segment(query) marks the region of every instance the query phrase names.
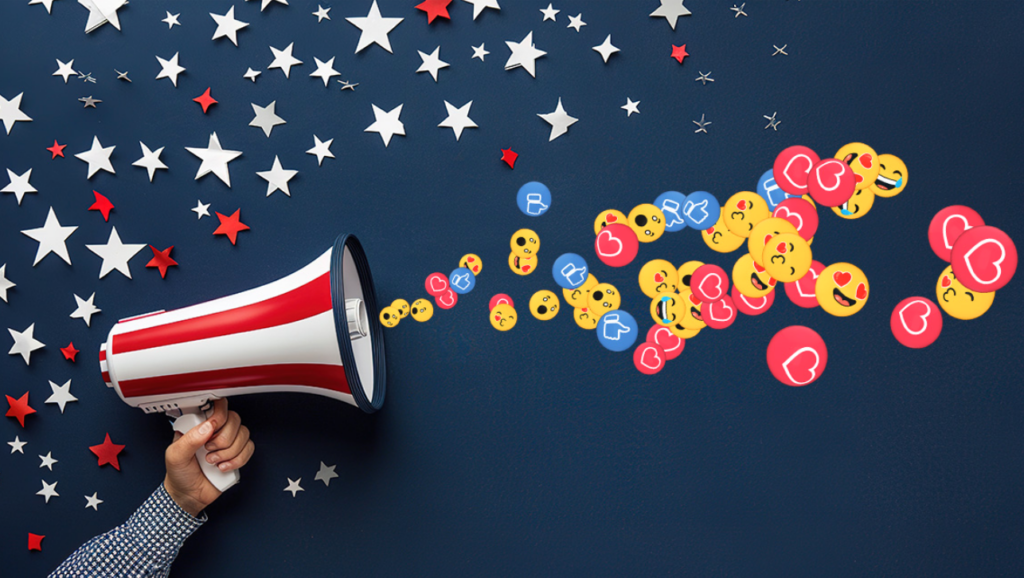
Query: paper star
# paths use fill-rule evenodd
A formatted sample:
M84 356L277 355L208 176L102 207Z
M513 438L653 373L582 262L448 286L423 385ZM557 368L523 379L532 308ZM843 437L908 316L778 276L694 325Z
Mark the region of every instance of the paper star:
M83 82L89 82L95 84L97 79L91 76L91 73L83 73L79 72L77 78L83 80Z
M47 456L38 456L41 460L40 468L46 467L50 471L52 472L52 466L58 462L58 460L52 458L52 452L48 452Z
M87 244L86 248L103 259L99 275L101 279L115 269L128 278L132 279L129 264L129 260L145 247L145 244L123 244L114 226L111 230L107 243L102 245L96 244Z
M69 378L64 384L59 386L52 381L48 381L52 391L52 395L46 399L44 403L58 405L62 414L63 414L67 403L72 402L76 402L79 400L69 392L72 382Z
M404 124L399 119L403 105L402 103L387 113L373 104L371 104L375 118L375 122L365 129L364 132L376 132L380 135L386 147L388 146L391 139L395 134L405 136Z
M341 90L343 91L347 89L354 92L355 88L360 83L351 83L347 81L343 80L338 80L337 82L342 84Z
M84 103L83 108L96 108L96 103L101 103L104 101L97 99L93 98L91 95L86 97L82 97L77 100Z
M586 25L586 23L582 21L582 14L580 13L575 17L569 16L570 23L566 28L574 28L578 32L580 32L581 27Z
M274 126L286 124L285 120L276 115L276 101L272 101L267 107L260 107L252 103L251 105L255 115L254 119L249 124L249 126L261 128L269 139Z
M126 81L130 83L132 82L130 78L128 77L128 73L127 71L121 72L115 69L115 73L117 73L118 77L117 75L118 80L122 80Z
M214 231L213 235L226 235L233 245L236 244L237 234L242 231L248 230L251 228L240 221L240 208L229 217L215 211L215 213L220 221L218 228Z
M86 33L90 33L107 22L117 29L120 30L119 18L116 11L121 7L127 4L127 0L79 0L79 4L89 10L89 16L85 28Z
M197 220L201 220L202 216L210 216L208 209L210 206L210 204L202 204L201 200L197 200L197 206L191 209L189 209L197 214Z
M176 25L180 26L181 25L178 19L180 13L172 15L169 11L166 11L166 18L160 21L168 24L169 29L171 29Z
M7 291L17 285L6 278L6 263L0 266L0 297L4 302L8 302Z
M326 141L321 141L314 133L315 146L305 152L316 156L318 160L318 166L322 166L322 162L325 157L335 158L335 155L330 151L330 147L333 142L333 138Z
M170 257L170 254L174 247L173 245L164 250L160 251L150 244L149 247L153 253L153 257L146 265L147 268L151 267L158 268L162 278L164 278L169 267L178 265L177 261Z
M744 12L745 2L738 7L734 4L730 10L736 12L735 16L737 19L740 15L745 16L749 16Z
M43 488L35 495L45 496L45 503L47 503L51 497L59 497L59 493L56 492L56 487L59 482L54 482L53 484L49 484L43 480L42 481Z
M473 20L475 21L485 8L490 8L501 11L497 0L464 0L464 1L473 5L474 9Z
M186 70L186 69L178 64L179 54L177 51L174 56L169 60L164 60L158 56L156 57L162 69L156 77L157 80L164 78L170 79L176 88L178 75Z
M681 65L685 57L690 55L686 51L686 43L681 46L672 45L672 49L671 58L676 59Z
M102 467L103 465L108 464L112 465L116 470L120 471L118 456L126 446L112 443L109 433L107 433L104 441L101 445L90 446L90 450L98 457L98 466Z
M514 169L514 165L519 155L511 149L501 149L502 155L501 160L507 164L510 168Z
M599 53L602 57L604 62L607 63L610 56L615 53L620 51L620 49L611 44L611 35L609 34L601 45L593 47L593 50Z
M144 143L140 141L140 145L143 156L139 159L132 163L132 166L141 167L147 169L150 182L152 183L156 170L161 169L167 170L168 168L160 159L164 146L152 151ZM209 89L207 89L205 96L209 96ZM204 105L204 113L206 106Z
M94 195L95 201L87 210L93 211L91 210L99 211L102 215L105 221L108 221L110 212L115 207L108 198L94 190Z
M243 78L250 79L254 83L256 82L256 78L261 74L261 71L252 70L251 66L243 76Z
M422 62L416 72L429 72L433 78L435 82L437 82L438 76L438 71L443 68L449 67L449 63L440 60L439 55L440 46L439 46L429 55L421 51L417 51L422 61Z
M296 497L298 491L304 491L304 489L299 485L301 481L301 477L297 480L293 481L292 479L288 478L288 486L283 491L292 493L293 498Z
M75 363L75 357L79 351L74 348L73 342L69 342L68 346L64 348L60 348L61 353L64 355L65 359Z
M72 264L64 241L77 229L77 225L65 227L61 226L52 207L51 207L43 227L20 231L25 235L39 242L38 248L33 266L37 264L47 255L52 252L62 258L68 265Z
M68 145L59 145L55 138L53 147L49 147L45 148L53 154L51 160L56 158L57 156L64 157L63 149Z
M440 127L453 129L457 142L465 128L476 128L478 127L473 120L469 118L469 112L473 101L471 100L458 109L447 101L444 101L447 111L448 116L438 126Z
M74 59L72 59L66 63L62 62L60 59L56 59L58 66L58 70L51 75L54 76L62 76L66 84L70 76L78 74L73 68Z
M33 120L20 110L21 101L24 93L20 93L9 101L0 95L0 119L3 123L7 134L9 135L13 127L15 122L21 121L26 122Z
M16 196L19 207L23 198L26 193L34 193L38 192L29 182L32 173L32 169L28 169L24 174L18 175L9 169L7 169L8 176L10 180L9 184L4 187L0 192L7 193L12 193Z
M223 150L215 131L210 135L208 148L184 147L188 151L203 161L198 169L195 181L212 172L226 185L230 188L231 184L228 163L242 155L241 151Z
M222 37L226 37L231 40L234 45L238 47L237 36L237 32L250 24L234 19L234 5L223 15L218 15L210 12L210 15L218 25L211 40L215 40Z
M260 171L256 174L268 182L267 193L268 198L275 191L280 190L288 196L290 196L288 182L299 172L296 170L285 170L280 163L279 158L275 155L274 163L269 171Z
M507 45L512 52L505 66L505 70L510 70L522 66L532 77L536 77L535 70L535 62L537 58L544 56L546 52L538 49L533 45L532 30L522 41L518 43L506 41Z
M785 52L785 48L787 48L789 44L785 44L780 48L773 44L773 48L775 48L775 52L771 55L774 57L776 55L780 54L788 56L788 53Z
M321 61L317 58L313 57L317 67L315 72L310 74L310 77L317 77L322 79L325 87L328 87L329 79L334 76L340 76L340 74L333 66L335 60L335 56L326 62Z
M710 121L705 122L705 116L703 113L700 121L693 120L693 123L699 127L699 128L695 130L695 133L703 132L708 135L708 131L706 130L706 126L712 124Z
M290 43L284 50L279 50L271 46L270 49L274 55L274 59L267 69L272 69L276 68L281 69L287 78L289 78L291 66L299 65L303 62L292 56L294 43Z
M104 500L98 499L97 494L99 493L95 492L92 496L83 496L87 501L85 508L87 509L91 507L94 511L98 511L98 505L104 503Z
M768 120L768 124L765 129L771 128L777 132L777 127L781 122L780 120L776 120L776 111L771 116L763 115L764 118Z
M426 12L428 19L428 24L431 24L435 18L440 17L451 20L447 7L451 2L453 0L424 0L424 1L414 7L420 10Z
M553 112L544 114L537 115L551 125L551 130L549 138L549 142L566 133L569 127L577 122L577 118L572 117L566 113L559 98L556 108Z
M315 477L315 481L323 481L324 485L329 487L330 480L339 477L335 472L336 466L337 465L328 467L325 463L321 461L320 468Z
M323 19L331 20L328 14L331 8L324 8L318 4L318 10L312 14L318 18L318 23L322 22Z
M262 0L261 8L261 12L267 8L271 3L273 0ZM276 0L279 3L284 5L288 5L288 0ZM246 0L247 2L250 0Z
M355 53L359 52L371 44L376 43L390 53L393 52L387 35L404 19L391 17L387 18L382 17L376 0L373 0L369 13L366 17L355 17L345 18L348 22L361 30Z
M5 396L10 408L6 413L6 417L15 417L23 429L25 426L25 417L37 412L29 406L29 393L25 392L20 398L16 399L8 395ZM15 333L12 329L12 334Z
M110 161L110 157L116 145L104 148L95 135L91 148L75 155L78 159L88 163L88 170L87 179L91 179L92 176L101 169L115 175L115 171Z
M28 4L31 5L42 4L46 9L49 15L51 12L53 0L30 0Z
M710 71L707 73L699 72L700 76L694 80L697 81L701 81L705 87L707 82L714 82L714 80L708 76L712 73Z
M485 44L483 43L478 47L472 47L473 51L473 56L470 58L479 58L482 62L485 60L485 56L491 53L484 48Z
M12 447L11 454L16 452L20 453L24 455L23 447L28 443L26 442L22 442L18 436L16 436L15 440L11 442L6 442Z
M77 294L73 294L76 301L76 310L70 314L71 318L83 319L87 326L91 326L91 316L96 313L98 313L102 310L94 305L95 292L86 300L80 298Z
M208 108L214 104L219 103L211 95L211 87L208 87L205 92L201 95L193 99L193 101L199 103L203 110L204 114L207 114Z
M552 4L549 3L549 6L545 9L541 9L543 16L542 22L547 20L556 21L556 15L561 11L553 8Z
M619 108L627 111L627 117L631 116L634 112L635 113L639 114L638 105L641 101L632 101L628 96L626 104Z
M688 16L692 13L683 6L683 0L661 0L661 4L658 9L651 13L649 17L664 17L668 22L673 30L675 30L677 19L681 16Z

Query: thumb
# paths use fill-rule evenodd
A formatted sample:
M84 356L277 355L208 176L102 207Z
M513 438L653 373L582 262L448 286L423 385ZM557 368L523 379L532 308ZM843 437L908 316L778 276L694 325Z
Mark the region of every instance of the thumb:
M168 448L166 454L166 459L168 466L177 467L183 467L191 461L197 451L202 448L212 438L215 431L213 420L207 420L198 426L193 428L172 443Z

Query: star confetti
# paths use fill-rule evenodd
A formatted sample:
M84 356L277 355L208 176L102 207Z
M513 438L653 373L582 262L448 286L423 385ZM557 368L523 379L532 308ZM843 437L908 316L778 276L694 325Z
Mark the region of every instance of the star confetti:
M52 458L52 452L48 452L45 456L40 455L39 457L41 461L40 468L46 467L49 471L53 472L53 465L60 461Z
M51 207L43 227L20 231L25 235L34 240L38 241L39 245L33 265L37 264L51 252L63 259L70 266L71 260L66 247L66 240L77 228L77 226L61 226L52 207Z
M19 332L10 328L8 330L11 336L14 340L14 344L9 351L9 355L21 355L26 364L29 365L32 352L45 347L45 344L34 338L34 322L25 331Z
M75 155L76 158L88 164L88 170L87 179L91 179L99 170L103 170L115 175L115 171L111 163L110 157L117 145L103 147L98 138L94 136L91 148Z
M324 158L335 158L335 155L330 150L330 146L332 145L334 138L325 141L321 141L318 136L314 135L314 140L315 146L305 152L308 154L315 155L318 160L318 166L321 166Z
M64 348L60 348L61 353L62 353L67 361L75 362L75 357L79 351L74 347L73 342L69 342L68 346Z
M71 394L70 389L72 382L70 378L62 385L58 385L52 381L48 381L52 391L52 395L46 399L44 403L49 404L57 404L63 414L67 403L72 402L77 402L78 400L75 396Z
M382 17L376 0L373 0L370 10L366 17L351 17L345 19L351 24L360 29L360 35L355 53L358 53L371 44L377 44L389 52L393 52L389 41L388 34L403 21L403 18L388 17Z
M161 251L151 245L149 246L153 253L153 257L146 265L146 267L154 268L158 268L161 278L165 278L168 267L179 265L176 261L169 256L174 247L173 245Z
M448 6L453 0L425 0L414 7L426 13L428 20L428 24L431 24L435 18L439 17L450 20L450 16L448 12Z
M98 511L98 506L105 502L101 499L98 499L97 494L99 493L95 492L92 496L83 496L87 501L85 508L87 509L91 507L94 511Z
M230 188L231 184L228 163L242 155L241 151L228 150L222 149L218 136L215 131L209 138L208 148L186 147L184 148L202 161L195 178L197 180L211 172Z
M7 294L8 290L16 286L17 285L6 278L6 263L0 266L0 297L4 302L8 302L8 298Z
M206 114L210 106L219 102L211 96L211 87L208 87L205 92L201 95L193 99L193 101L199 103L203 109L203 113Z
M234 246L236 243L237 234L242 231L248 230L251 228L240 221L240 209L238 209L229 217L217 212L216 215L220 221L220 224L213 234L216 235L226 235Z
M52 147L47 147L46 150L52 153L52 158L51 160L56 158L59 156L64 158L64 154L63 150L68 145L60 145L56 139L55 139Z
M375 132L380 135L386 148L389 144L394 135L405 135L404 124L399 119L403 107L402 103L390 111L385 111L372 104L372 108L375 118L375 122L365 129L364 132Z
M256 174L268 182L267 193L268 198L274 192L278 190L282 191L285 195L290 196L290 192L288 183L299 171L284 169L279 161L279 157L275 155L275 158L271 169L267 171L258 171Z
M25 392L20 398L16 399L9 395L5 395L9 408L5 415L7 417L15 417L23 429L25 426L25 417L35 413L37 411L29 406L29 393Z
M283 491L292 493L293 498L297 496L297 492L305 490L300 485L302 477L301 477L294 481L288 477L288 486Z
M286 124L284 119L276 115L276 101L273 101L265 107L261 107L253 103L251 105L255 115L252 121L250 121L249 126L261 128L269 139L274 126Z
M94 190L95 202L87 209L91 211L99 211L102 215L105 221L108 221L110 212L115 207L108 198Z
M164 78L170 79L176 88L177 84L178 75L187 70L178 64L179 53L176 52L174 56L169 60L163 59L158 56L156 58L161 66L161 70L156 77L157 80Z
M568 132L568 128L572 125L576 123L578 119L569 115L564 109L560 97L559 99L556 108L553 112L544 114L537 115L551 125L551 130L549 138L549 142Z
M124 244L121 240L115 226L111 230L108 240L106 244L87 244L86 248L103 259L99 275L101 279L115 269L131 280L129 260L145 247L145 244Z
M0 119L3 123L7 134L9 135L16 121L27 122L32 121L29 116L20 110L23 93L22 93L9 100L0 95Z
M59 493L56 492L56 487L59 482L54 482L53 484L49 484L44 480L42 480L42 489L35 494L45 497L45 503L48 503L51 497L59 497Z
M661 0L661 6L649 15L652 17L664 17L674 31L677 21L680 16L688 16L692 13L683 6L683 0Z
M487 8L489 8L500 11L500 7L497 0L463 0L466 2L472 4L474 9L473 20L476 20L479 15Z
M272 69L276 68L281 69L287 78L289 78L291 66L300 65L303 63L292 55L294 43L290 43L284 50L279 50L273 47L269 47L274 55L274 59L267 69ZM252 79L255 83L255 78Z
M234 5L223 15L219 15L212 13L209 14L218 25L211 40L215 40L222 37L227 37L237 48L238 44L237 37L237 32L242 29L248 27L249 23L237 20L234 16Z
M323 462L321 461L319 470L315 476L315 481L323 481L324 485L329 487L330 480L339 477L335 472L336 466L328 466Z
M104 441L101 445L90 446L90 451L96 455L98 459L98 466L102 467L103 465L108 464L112 465L116 470L120 471L118 455L124 450L125 446L112 443L109 433L107 433Z
M7 443L12 447L11 454L18 453L24 454L24 447L27 443L20 440L20 439L17 435L13 441Z
M13 193L16 197L18 205L20 206L25 194L39 192L29 182L32 172L31 168L21 175L17 175L14 171L7 169L7 173L10 181L0 192L7 193Z
M501 161L505 162L510 168L514 169L514 165L519 155L511 149L501 149L502 153Z
M671 58L676 59L681 65L685 57L690 55L686 51L686 43L681 46L672 45Z
M91 326L91 316L102 311L101 309L95 306L94 302L95 296L95 292L87 299L83 299L76 294L73 294L76 302L76 309L70 315L71 318L83 319L87 326Z
M140 141L140 145L143 156L131 164L133 166L147 169L150 182L152 183L156 170L161 169L166 170L169 168L159 159L164 149L164 146L151 151L146 144Z
M42 541L46 536L32 533L28 533L28 551L41 551L42 549L41 545Z

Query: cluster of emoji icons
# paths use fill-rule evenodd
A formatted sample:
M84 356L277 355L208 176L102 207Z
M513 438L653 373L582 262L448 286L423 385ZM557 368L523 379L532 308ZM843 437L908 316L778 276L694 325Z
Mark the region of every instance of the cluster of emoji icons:
M531 275L537 268L538 264L537 254L540 246L540 239L536 232L530 229L521 229L513 233L510 242L511 251L509 255L508 262L510 269L519 276Z
M415 300L411 305L403 299L397 299L389 306L382 308L379 315L380 323L388 329L397 326L401 320L410 315L417 321L424 322L432 318L435 306L442 309L451 309L457 303L459 295L467 294L475 288L476 277L482 270L482 261L477 254L466 254L459 261L459 266L447 276L440 273L432 273L425 279L425 289L436 303L431 303L428 299L422 298Z
M595 240L595 253L604 264L613 267L622 267L631 263L638 254L640 243L650 243L660 239L667 230L666 215L654 204L645 203L638 205L631 210L628 216L617 210L605 210L598 215L594 222Z
M508 331L516 325L518 318L513 299L508 294L496 294L490 300L488 306L490 313L490 322L493 328L499 331ZM529 301L529 311L538 320L545 321L553 319L558 313L561 307L557 295L549 290L540 290L533 294Z

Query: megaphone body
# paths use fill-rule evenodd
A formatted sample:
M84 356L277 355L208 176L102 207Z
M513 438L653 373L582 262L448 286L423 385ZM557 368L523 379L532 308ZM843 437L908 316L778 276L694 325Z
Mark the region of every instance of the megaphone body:
M124 402L147 413L164 412L178 417L174 429L184 432L205 420L203 408L215 399L236 395L273 392L299 392L331 397L372 413L383 405L386 384L384 343L371 274L362 247L353 235L340 235L332 247L309 265L275 282L223 298L171 311L158 311L117 321L99 352L100 369L107 386L113 388ZM238 471L225 474L205 460L205 449L196 454L208 478L223 491L238 481Z

